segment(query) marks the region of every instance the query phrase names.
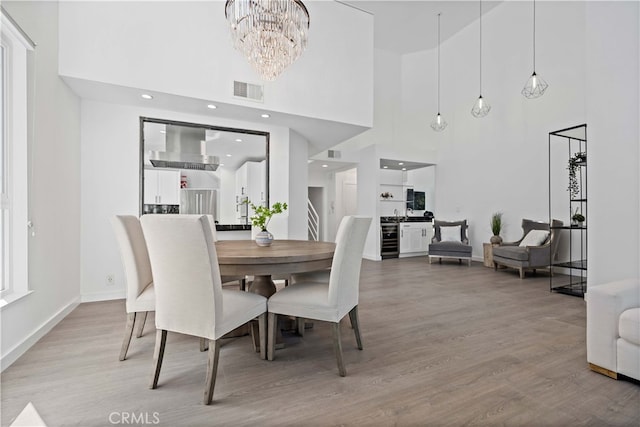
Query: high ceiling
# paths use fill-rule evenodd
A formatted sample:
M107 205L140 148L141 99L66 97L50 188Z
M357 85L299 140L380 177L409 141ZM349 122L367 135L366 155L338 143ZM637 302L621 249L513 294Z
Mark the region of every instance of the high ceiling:
M416 0L412 1L372 0L348 0L341 2L370 13L374 15L374 47L402 54L431 49L437 46L437 14L441 13L441 40L442 42L479 18L479 1L460 1L456 0L442 1ZM482 6L483 14L502 2L500 1L483 1Z

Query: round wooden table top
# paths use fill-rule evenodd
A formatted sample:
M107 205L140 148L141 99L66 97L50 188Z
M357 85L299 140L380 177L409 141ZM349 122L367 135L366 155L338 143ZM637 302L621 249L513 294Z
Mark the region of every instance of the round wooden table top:
M297 273L317 270L331 266L335 248L335 243L329 242L294 240L275 240L270 247L259 247L254 240L226 240L216 242L217 255L222 275L265 275Z

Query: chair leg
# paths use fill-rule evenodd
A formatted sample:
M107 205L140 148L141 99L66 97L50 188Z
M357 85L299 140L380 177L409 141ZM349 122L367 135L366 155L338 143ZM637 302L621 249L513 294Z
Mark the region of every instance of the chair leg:
M206 338L200 338L200 351L203 352L209 350L208 341Z
M219 356L220 346L220 340L209 340L209 344L207 368L205 388L204 395L204 404L209 405L212 401L216 379Z
M271 362L274 358L274 354L276 337L277 321L277 314L269 312L268 317L267 352L267 359Z
M432 256L428 256L429 265L430 264L432 264Z
M442 264L442 259L440 256L439 260L439 264Z
M461 257L460 259L459 257L459 265L461 265L462 261Z
M144 328L146 321L148 313L148 312L144 311L146 312L141 312L139 317L138 318L138 325L136 334L136 338L138 338L142 337Z
M334 351L336 356L338 367L339 375L343 377L346 376L346 372L343 359L340 332L340 323L338 322L333 324L332 322Z
M349 315L352 327L354 330L357 346L359 350L363 350L363 346L362 344L359 325L358 310L358 306L356 305L349 313Z
M244 278L239 280L240 288L240 290L245 291L246 289L246 278Z
M121 347L121 351L119 356L119 360L122 361L126 359L126 356L133 332L136 315L137 313L133 312L127 314L127 320L125 330L125 336Z
M519 269L520 279L524 279L525 277L525 273L523 268L521 266Z
M468 260L468 265L470 268L472 260L470 257Z
M296 320L296 324L297 334L302 337L304 336L305 330L305 319L301 317L297 317Z
M493 262L494 270L495 271L497 271L498 267L498 266L497 262Z
M164 352L166 344L167 332L166 330L156 330L156 340L153 359L153 368L150 389L156 389L162 364Z
M264 360L267 354L267 329L266 325L267 321L267 313L265 312L258 317L259 340L260 352L260 358Z

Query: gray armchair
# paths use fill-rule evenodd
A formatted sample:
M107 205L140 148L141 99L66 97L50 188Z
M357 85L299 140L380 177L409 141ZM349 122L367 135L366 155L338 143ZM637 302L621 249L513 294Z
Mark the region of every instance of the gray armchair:
M539 222L523 219L522 226L524 232L522 238L514 242L504 242L499 246L493 248L493 261L495 271L499 265L518 269L521 280L525 277L524 269L531 269L535 273L537 268L550 268L551 260L556 257L560 235L558 230L553 227L559 227L563 225L562 221L556 220L552 220L552 227L550 230L549 223ZM540 246L519 246L522 241L531 230L541 230L550 231L549 236Z
M428 249L429 264L431 264L433 257L439 258L440 264L443 258L452 258L457 259L461 263L462 259L467 259L469 267L471 264L472 249L467 236L467 228L468 230L467 219L459 221L443 221L433 220L434 235ZM459 236L456 228L456 233L455 240L450 240L446 238L446 229L451 229L452 227L459 227Z

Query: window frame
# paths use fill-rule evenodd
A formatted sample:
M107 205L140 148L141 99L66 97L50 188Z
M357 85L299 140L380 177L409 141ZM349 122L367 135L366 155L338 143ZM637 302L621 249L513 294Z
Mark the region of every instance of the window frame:
M0 11L0 40L3 55L2 66L1 90L2 101L0 115L2 138L1 142L2 146L1 169L2 176L0 202L3 217L0 226L3 227L0 255L2 282L0 292L0 308L30 293L28 282L28 240L29 236L28 181L28 113L30 104L29 99L29 52L34 50L35 44L2 7Z

